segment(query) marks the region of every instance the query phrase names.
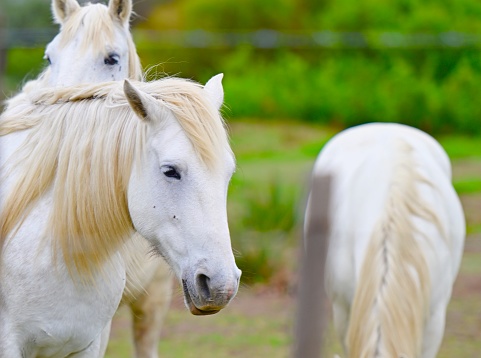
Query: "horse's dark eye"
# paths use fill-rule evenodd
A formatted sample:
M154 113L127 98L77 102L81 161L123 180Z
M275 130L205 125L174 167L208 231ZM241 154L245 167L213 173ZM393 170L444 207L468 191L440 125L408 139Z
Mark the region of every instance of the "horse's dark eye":
M45 55L44 58L49 64L50 66L51 64L51 60L49 56L47 55Z
M115 54L109 54L104 60L104 64L112 66L118 64L119 60L119 56Z
M167 177L179 180L181 179L181 175L180 174L174 167L170 166L163 166L162 169L163 174Z

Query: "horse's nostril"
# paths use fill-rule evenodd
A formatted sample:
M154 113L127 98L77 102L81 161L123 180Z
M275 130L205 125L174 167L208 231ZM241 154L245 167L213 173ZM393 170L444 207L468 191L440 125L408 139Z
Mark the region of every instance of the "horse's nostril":
M196 278L196 282L198 290L202 298L206 300L211 300L211 292L209 286L210 278L207 276L203 274L198 274Z

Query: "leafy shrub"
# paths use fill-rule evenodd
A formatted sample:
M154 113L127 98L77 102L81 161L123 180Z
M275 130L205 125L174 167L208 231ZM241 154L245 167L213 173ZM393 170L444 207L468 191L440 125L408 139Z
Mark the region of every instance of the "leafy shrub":
M278 276L288 271L286 264L288 251L298 239L297 227L298 213L296 209L298 200L297 191L278 182L258 185L246 183L240 192L231 193L230 203L238 206L237 210L230 210L230 223L233 246L237 254L236 263L243 272L242 280L244 284L265 283L270 282Z
M253 50L244 47L225 61L224 67L227 74L225 83L226 101L234 117L295 118L322 123L339 124L345 127L368 122L399 122L414 126L433 133L460 131L466 133L481 133L481 108L474 99L481 90L481 73L479 60L470 59L470 54L458 53L458 59L447 63L445 54L429 54L410 57L410 53L392 53L378 51L374 54L348 51L331 52L316 60L310 61L300 55L286 52L278 54L275 58L256 58Z

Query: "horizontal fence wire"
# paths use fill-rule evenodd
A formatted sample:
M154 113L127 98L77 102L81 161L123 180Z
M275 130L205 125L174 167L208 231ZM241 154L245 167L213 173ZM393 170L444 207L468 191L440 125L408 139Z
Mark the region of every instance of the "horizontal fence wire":
M481 49L481 34L462 33L458 32L430 33L414 33L410 34L395 32L343 32L329 31L307 32L286 32L267 29L239 32L223 32L200 30L183 31L177 30L156 31L152 30L134 29L133 32L135 40L143 40L156 47L205 48L232 48L242 45L249 45L255 48L264 49L289 48L296 49L361 49L365 48L382 49L408 49L441 48L461 49L466 48ZM31 47L40 47L51 41L58 32L56 28L42 28L8 29L2 28L0 32L0 48Z

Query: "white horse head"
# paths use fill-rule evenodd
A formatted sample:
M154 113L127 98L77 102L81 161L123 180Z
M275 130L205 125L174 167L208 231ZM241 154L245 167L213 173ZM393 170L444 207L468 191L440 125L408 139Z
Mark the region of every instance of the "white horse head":
M176 120L172 111L159 104L159 100L135 87L126 80L124 88L127 99L137 115L147 123L149 136L145 150L146 156L142 172L133 171L128 190L129 211L135 227L165 258L172 266L177 276L181 278L186 303L193 314L208 314L216 312L228 303L235 293L237 289L240 272L235 265L230 244L230 239L226 211L227 186L235 167L234 158L224 136L221 122L210 128L203 128L210 141L201 140L193 144L196 140L186 134L190 131L184 126L192 126L191 132L200 123L186 123ZM202 109L209 116L215 116L223 97L223 91L220 82L221 76L216 76L204 86L211 103Z
M111 255L119 250L132 233L132 225L164 257L182 283L186 303L192 313L200 315L215 313L227 305L237 291L240 275L231 248L226 209L227 187L235 168L235 163L219 108L223 95L221 76L216 76L203 88L189 81L168 78L162 81L125 83L123 92L117 82L53 89L48 88L38 92L38 99L27 99L27 112L20 106L8 110L4 115L7 120L0 122L0 134L5 135L27 129L32 133L9 162L19 178L12 188L4 188L8 193L0 217L0 238L7 238L22 221L23 213L42 196L52 196L51 213L43 219L47 228L37 230L48 232L55 250L60 250L69 271L93 275Z
M84 83L118 80L128 78L141 79L141 67L129 29L129 21L132 9L131 0L110 0L108 6L101 4L89 4L81 7L76 0L52 0L52 10L55 21L60 25L60 32L48 45L45 52L45 58L49 64L44 76L49 86L66 86Z

